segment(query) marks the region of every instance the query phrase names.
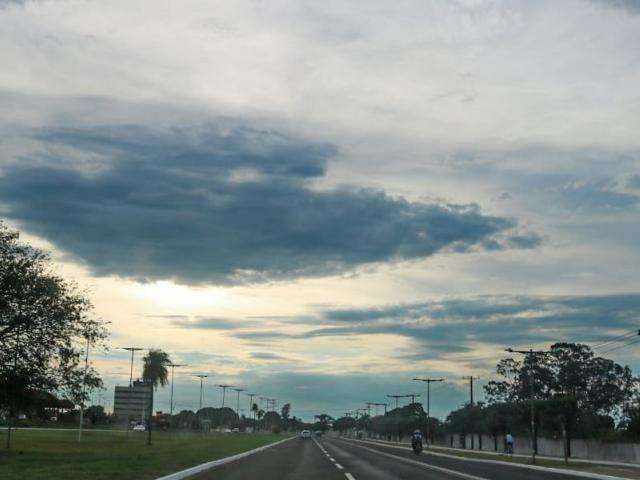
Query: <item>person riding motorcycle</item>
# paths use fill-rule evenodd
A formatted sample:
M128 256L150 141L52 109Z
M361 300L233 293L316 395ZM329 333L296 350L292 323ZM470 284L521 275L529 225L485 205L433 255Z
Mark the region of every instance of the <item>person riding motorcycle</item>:
M423 448L423 436L421 431L419 430L415 430L412 435L412 437L411 442L413 451L417 454L421 453L421 452Z

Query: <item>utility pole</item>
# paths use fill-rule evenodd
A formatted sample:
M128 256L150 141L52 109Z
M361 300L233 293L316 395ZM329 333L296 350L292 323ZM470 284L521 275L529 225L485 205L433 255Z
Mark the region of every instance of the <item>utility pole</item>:
M174 369L178 367L188 366L185 364L172 364L174 363L168 365L171 367L171 384L170 405L170 415L174 414L173 413L173 404L174 382Z
M474 407L474 392L473 388L474 382L474 378L476 381L479 377L469 376L465 376L464 375L463 380L469 380L470 388L470 404L469 402L470 407ZM471 449L473 450L475 446L475 435L472 431L471 436Z
M225 405L225 401L226 389L229 388L233 387L233 385L225 385L221 384L216 386L221 387L223 391L222 400L222 407L223 409Z
M196 374L194 376L200 379L200 393L199 410L203 409L202 408L203 402L203 379L208 377L210 375L202 374Z
M531 349L527 350L516 350L509 348L505 350L509 353L516 353L525 355L525 357L529 364L529 374L530 406L532 445L532 463L535 464L536 456L538 452L537 439L537 432L535 420L535 406L534 399L535 401L534 379L533 370L534 362L533 360L535 356L543 356L549 353L545 351L535 351Z
M474 404L474 380L478 380L479 378L480 377L468 376L463 376L465 377L461 377L465 380L469 380L470 384L470 405L473 406Z
M123 349L131 352L130 374L130 384L129 386L131 389L132 385L132 374L133 370L134 354L137 351L143 350L143 348L137 347L124 347Z
M423 382L427 384L427 430L426 435L427 433L427 446L429 446L433 439L430 434L431 432L430 423L431 425L430 418L430 387L431 383L443 382L445 378L414 378L413 381L419 381Z

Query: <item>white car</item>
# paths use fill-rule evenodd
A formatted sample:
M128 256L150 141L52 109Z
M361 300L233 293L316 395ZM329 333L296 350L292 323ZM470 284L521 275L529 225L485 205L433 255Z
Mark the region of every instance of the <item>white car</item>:
M133 431L137 431L142 432L146 431L146 429L145 425L141 424L137 424L139 425L135 425L132 429Z
M303 430L300 435L303 438L311 438L311 432L308 430Z

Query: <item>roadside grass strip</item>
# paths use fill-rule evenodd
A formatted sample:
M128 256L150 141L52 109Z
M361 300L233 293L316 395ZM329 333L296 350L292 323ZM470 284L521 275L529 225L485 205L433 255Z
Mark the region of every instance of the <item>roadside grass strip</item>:
M465 456L449 454L439 453L430 450L422 452L426 455L436 456L470 462L500 465L559 474L600 480L629 480L629 477L623 477L600 474L562 468L548 467L496 460L473 458ZM388 448L394 448L409 451L411 451L411 448L398 445L388 444L382 444L378 442L364 440L348 439L342 439L348 441L376 445ZM359 446L363 448L396 458L403 458L373 449L361 446ZM409 459L404 459L410 462L418 463L425 465L423 462L416 462ZM466 478L481 478L477 477L469 476Z
M205 471L214 468L230 463L257 453L291 440L297 437L293 436L282 440L231 456L197 465L181 471L157 478L154 480L181 480L194 475Z

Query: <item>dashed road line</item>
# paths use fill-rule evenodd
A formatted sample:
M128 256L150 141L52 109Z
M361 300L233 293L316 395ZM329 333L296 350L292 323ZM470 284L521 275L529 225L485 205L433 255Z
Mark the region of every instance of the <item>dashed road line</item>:
M320 449L331 461L339 470L344 470L344 467L341 465L332 457L330 455L319 442L315 439L313 439L316 444ZM350 473L346 472L345 473L345 477L349 480L357 480Z

